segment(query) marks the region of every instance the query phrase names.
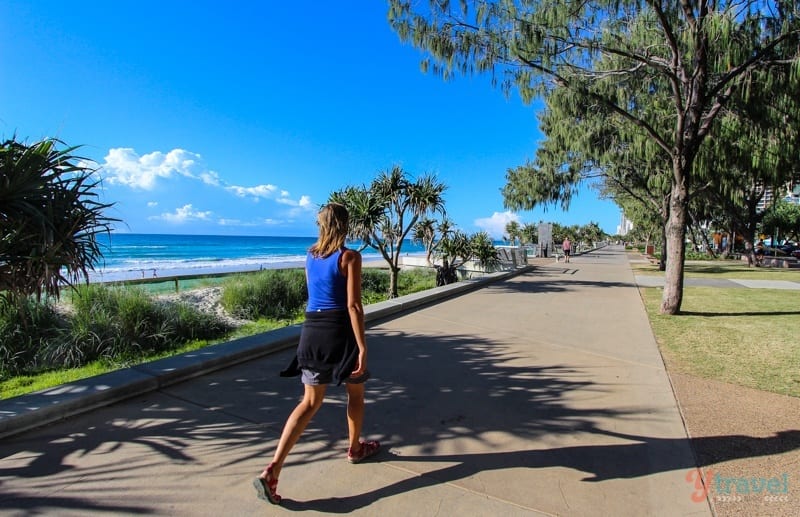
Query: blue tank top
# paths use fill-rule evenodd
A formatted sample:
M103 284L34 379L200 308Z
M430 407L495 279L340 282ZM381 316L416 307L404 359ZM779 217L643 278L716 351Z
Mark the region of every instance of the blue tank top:
M315 257L309 252L306 258L306 269L308 288L308 295L307 312L313 312L326 310L347 309L347 286L346 277L339 271L339 259L343 250L338 250L329 256L324 258Z

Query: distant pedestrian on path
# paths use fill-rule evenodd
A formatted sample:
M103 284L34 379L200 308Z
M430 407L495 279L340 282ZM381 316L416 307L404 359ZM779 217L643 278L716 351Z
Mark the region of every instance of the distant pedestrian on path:
M279 505L281 498L277 493L277 486L282 467L289 453L312 418L322 405L327 385L332 382L345 383L348 397L347 408L347 420L349 435L348 462L358 463L378 452L380 446L377 441L361 441L360 436L364 415L365 381L369 378L363 308L361 300L361 280L362 258L359 252L344 247L349 218L346 207L332 202L321 209L317 218L319 230L318 240L309 250L306 260L306 275L309 297L296 358L282 376L300 375L304 388L304 397L287 419L272 461L253 482L260 498Z
M765 254L765 245L764 241L760 239L757 243L755 247L755 262L756 266L762 266Z
M570 260L571 247L571 243L569 239L569 237L565 237L565 238L562 244L562 249L564 254L565 260L568 263Z

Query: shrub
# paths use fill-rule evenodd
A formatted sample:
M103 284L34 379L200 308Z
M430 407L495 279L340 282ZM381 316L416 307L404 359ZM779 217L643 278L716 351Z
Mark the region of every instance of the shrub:
M113 288L96 284L78 286L71 295L74 313L69 319L69 325L62 333L62 338L50 344L44 353L49 364L65 367L79 366L98 359L132 359L147 353L155 353L175 348L192 339L206 339L221 336L231 329L213 315L202 313L184 304L159 303L141 289L129 287Z
M694 261L711 260L717 260L720 258L709 254L705 252L699 252L691 250L687 250L685 255L685 259Z
M376 303L386 300L389 288L389 275L387 271L378 269L363 269L362 274L362 303L367 304ZM436 279L436 271L429 268L409 268L401 270L398 276L398 293L402 295L414 293L435 287Z
M231 330L229 326L213 315L199 311L189 304L184 302L169 304L167 309L171 316L170 318L174 323L175 333L186 341L200 339L213 339L225 334Z
M17 303L6 297L0 295L0 335L3 339L0 343L0 378L10 377L26 371L35 371L40 368L42 348L46 348L48 341L56 337L64 323L51 305L45 302L40 302L31 297L16 298Z
M399 286L399 292L402 294L409 294L429 289L436 287L436 274L435 270L428 268L412 268L402 270L398 280Z
M498 252L494 245L492 240L488 233L484 231L475 234L471 237L469 242L472 255L475 260L488 271L492 271L500 265L500 260L498 256Z
M305 274L302 269L278 269L261 271L257 274L237 275L224 283L221 304L230 313L239 318L255 320L261 317L278 318L292 318L299 311L303 310L307 297Z
M114 288L93 284L78 287L71 298L75 310L65 344L49 351L53 360L61 364L73 366L104 357L129 357L141 352L160 350L166 346L168 338L164 325L166 318L161 307L140 288Z
M390 280L388 272L384 270L372 268L362 269L362 293L366 292L379 294L384 296L388 293Z

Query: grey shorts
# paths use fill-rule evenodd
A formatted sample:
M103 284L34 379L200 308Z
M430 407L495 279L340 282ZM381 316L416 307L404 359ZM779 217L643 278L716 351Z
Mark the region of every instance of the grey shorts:
M301 368L301 380L304 385L326 385L331 383L333 379L333 369L320 370L307 368ZM367 381L370 377L369 371L367 371L359 377L349 377L344 379L344 383L351 384L361 384Z

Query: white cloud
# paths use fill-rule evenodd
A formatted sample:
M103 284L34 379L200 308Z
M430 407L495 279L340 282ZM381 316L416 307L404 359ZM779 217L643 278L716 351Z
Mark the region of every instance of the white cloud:
M276 202L290 206L299 208L304 209L308 209L313 208L312 205L311 198L306 195L302 195L299 200L295 200L288 197L288 192L283 191L281 197L276 199Z
M294 199L290 197L290 192L286 190L280 190L277 186L270 184L265 184L252 187L245 187L233 185L228 186L225 188L240 197L251 197L255 201L262 199L271 199L277 203L292 207L289 211L289 216L294 217L303 212L313 211L313 206L310 196L303 195L298 199Z
M200 170L201 155L180 149L174 149L165 154L158 151L140 156L131 148L113 148L106 154L102 168L106 179L112 184L117 184L145 190L152 190L159 179L166 179L176 176L182 176L203 181L212 184L219 177L212 171Z
M228 190L240 197L251 197L257 200L262 198L266 199L273 198L275 192L279 189L275 185L267 184L263 184L252 187L245 187L233 185L225 187Z
M216 172L205 168L201 155L182 149L174 149L166 153L156 151L140 156L133 148L111 148L105 158L102 168L104 177L110 184L124 186L134 189L153 190L158 183L181 177L199 181L209 186L222 189L238 197L249 198L254 201L269 200L291 207L288 211L291 218L302 212L312 211L314 207L309 196L301 195L299 199L293 199L288 191L272 184L262 184L251 186L232 185L227 182ZM171 213L160 214L157 219L180 222L191 219L206 219L211 212L198 212L191 210L191 205L187 205ZM234 224L235 219L221 219L219 224L230 225ZM147 204L148 208L157 206L157 202L152 201Z
M200 174L199 178L205 183L212 186L221 186L221 181L218 174L213 171L207 171Z
M154 207L158 206L158 202L154 201L151 201L147 203L147 207Z
M212 214L212 211L198 211L194 210L192 204L187 204L182 207L176 208L174 212L170 213L163 213L159 216L152 216L148 219L155 220L161 220L177 224L185 223L185 222L197 220L209 220Z
M492 238L498 240L504 236L506 224L512 221L520 222L519 216L516 213L508 211L502 213L494 212L491 217L476 219L473 223L481 229L489 233Z

